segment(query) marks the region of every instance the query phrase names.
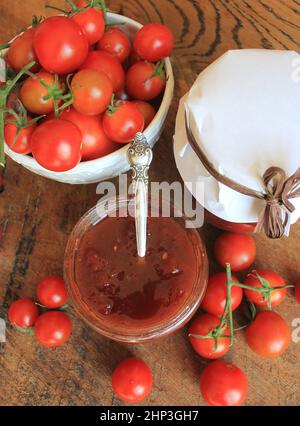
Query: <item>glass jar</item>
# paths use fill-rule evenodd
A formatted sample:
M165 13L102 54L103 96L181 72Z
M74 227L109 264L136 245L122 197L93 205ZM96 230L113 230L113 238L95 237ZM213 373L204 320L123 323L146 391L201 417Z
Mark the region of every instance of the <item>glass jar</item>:
M223 219L213 214L207 210L205 210L205 221L206 221L213 226L224 231L239 233L253 233L257 224L255 223L239 223L226 221Z
M177 301L173 310L152 320L142 321L129 318L125 320L115 321L114 316L101 314L90 302L84 293L78 270L79 264L82 260L81 256L85 238L97 226L101 226L113 216L123 217L124 212L132 207L132 197L123 197L102 202L85 214L75 227L69 239L65 253L64 274L67 287L71 302L77 313L85 322L102 335L117 341L131 343L143 342L169 335L185 325L197 310L203 298L207 283L208 275L208 261L205 246L199 234L195 228L185 228L185 216L177 217L179 212L167 220L175 221L180 227L180 232L183 230L185 236L184 241L189 244L191 257L188 261L190 265L193 265L194 275L188 270L188 276L192 276L191 285L188 291L184 291L184 295ZM157 212L152 205L152 215L159 216L158 221L167 219L161 218L161 206ZM132 263L133 259L129 253L125 263ZM99 243L107 246L108 242L100 238ZM178 253L179 258L186 257L186 253ZM160 291L159 281L155 291ZM104 206L108 206L108 210L104 212ZM120 258L124 266L124 257ZM166 285L164 280L160 285ZM111 258L119 254L112 254ZM138 308L143 310L143 305ZM151 206L149 201L149 212Z

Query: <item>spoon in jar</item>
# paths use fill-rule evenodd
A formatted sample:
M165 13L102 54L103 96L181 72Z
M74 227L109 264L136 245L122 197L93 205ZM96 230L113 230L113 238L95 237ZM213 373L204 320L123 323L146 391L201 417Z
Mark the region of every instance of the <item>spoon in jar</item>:
M146 138L143 133L137 133L127 152L127 157L133 174L132 177L135 205L135 226L136 230L137 252L139 257L144 258L146 254L147 240L147 228L148 206L148 185L149 179L148 174L150 165L153 159L153 152Z

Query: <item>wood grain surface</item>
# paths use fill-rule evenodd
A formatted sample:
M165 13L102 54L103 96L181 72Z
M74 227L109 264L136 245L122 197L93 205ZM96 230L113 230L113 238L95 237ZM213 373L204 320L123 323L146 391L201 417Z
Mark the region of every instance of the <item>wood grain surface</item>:
M195 354L189 344L186 329L158 342L137 346L129 346L113 342L101 337L80 321L70 309L73 325L73 334L67 345L53 350L43 349L32 337L18 333L8 326L6 343L0 345L0 405L122 405L111 391L111 372L118 362L130 355L140 356L152 366L154 377L154 389L144 405L203 405L199 390L199 375L206 362ZM151 175L152 179L171 181L180 179L172 156L172 139L179 98L189 89L199 72L228 49L245 48L287 49L300 50L300 1L296 0L113 0L108 3L112 9L142 22L163 22L173 30L176 40L175 51L172 59L176 80L175 98L162 137L154 151L155 160ZM62 273L62 261L68 235L82 214L97 202L95 186L69 186L53 182L32 174L8 159L5 180L5 190L0 197L0 221L3 231L0 247L1 274L0 283L1 316L5 316L9 304L19 296L34 296L37 283L45 274ZM292 343L287 353L276 361L266 361L253 354L246 346L242 331L235 345L225 358L241 367L248 374L249 386L248 405L300 405L300 344ZM292 285L300 276L300 222L287 240L271 242L260 236L256 238L258 249L257 266L277 270ZM50 15L44 8L45 0L0 0L0 44L5 43L29 24L33 15ZM279 310L289 323L300 315L300 310L291 293ZM219 232L207 224L202 231L210 253L213 242ZM51 0L50 3L61 6L63 1ZM212 263L212 272L217 266Z

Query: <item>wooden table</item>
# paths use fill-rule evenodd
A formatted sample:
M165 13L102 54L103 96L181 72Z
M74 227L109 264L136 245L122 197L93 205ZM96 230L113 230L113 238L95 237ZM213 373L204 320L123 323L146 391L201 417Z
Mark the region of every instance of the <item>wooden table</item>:
M101 337L80 321L70 309L73 325L73 334L68 344L54 350L43 349L31 336L21 334L8 326L6 343L0 345L0 404L8 405L121 405L120 401L113 395L111 388L111 372L118 362L131 355L140 356L151 365L154 375L154 390L144 404L155 405L203 405L198 384L199 375L205 363L190 347L185 330L156 343L134 346L119 344ZM178 100L189 89L197 75L214 60L229 49L248 48L299 49L300 33L300 4L298 0L131 0L116 0L109 2L114 10L142 22L164 22L174 31L177 45L172 60L176 78L175 98L162 137L156 147L152 179L171 181L180 179L174 163L172 151L172 139ZM41 277L52 273L62 274L62 261L68 236L81 215L97 202L95 186L67 186L36 176L8 159L5 180L5 190L0 199L0 222L3 228L3 235L0 244L1 267L0 284L1 315L4 315L10 302L18 296L34 296L37 283ZM300 376L299 372L300 346L294 343L283 357L274 361L265 361L255 355L248 349L241 331L237 342L226 358L244 369L248 376L250 385L247 405L300 405ZM257 266L277 270L291 284L300 278L299 245L300 222L289 238L272 243L262 236L256 237L258 249ZM30 23L31 15L45 15L45 0L12 0L0 4L0 44L6 42ZM300 316L300 310L291 294L278 311L290 322ZM203 230L209 251L218 232L207 224ZM51 0L54 5L63 5L63 1Z

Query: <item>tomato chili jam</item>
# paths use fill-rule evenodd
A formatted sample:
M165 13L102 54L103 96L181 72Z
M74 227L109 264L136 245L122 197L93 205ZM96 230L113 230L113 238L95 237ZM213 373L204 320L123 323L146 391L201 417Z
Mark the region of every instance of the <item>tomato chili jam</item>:
M66 279L74 306L78 314L101 333L116 340L132 342L143 341L168 334L185 324L200 304L207 283L208 265L205 249L197 230L185 228L185 218L165 217L148 217L147 255L140 259L137 254L134 217L123 217L119 215L102 217L98 217L96 209L91 209L76 226L70 238L67 249L65 263L65 271ZM123 200L124 204L130 200Z

